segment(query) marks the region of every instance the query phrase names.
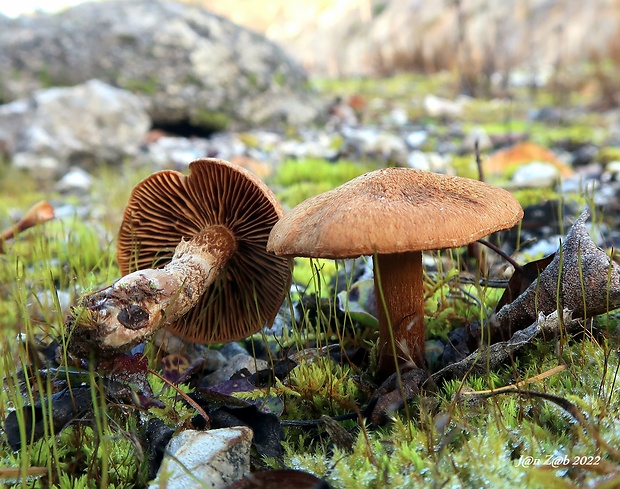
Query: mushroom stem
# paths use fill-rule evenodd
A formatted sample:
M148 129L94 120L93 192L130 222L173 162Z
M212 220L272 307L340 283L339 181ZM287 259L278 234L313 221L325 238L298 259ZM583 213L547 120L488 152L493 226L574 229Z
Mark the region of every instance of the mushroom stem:
M395 366L394 354L400 358L413 359L418 367L422 367L424 363L424 302L422 253L417 251L410 252L375 255L375 288L377 300L377 311L379 323L379 358L377 372L381 375L388 375L394 372ZM392 334L395 341L395 352L392 344ZM399 360L399 364L404 362Z
M208 287L213 284L220 275L236 248L235 238L226 227L214 224L188 241L180 241L170 262L160 269L147 269L139 270L123 277L110 286L83 297L73 310L68 321L71 333L69 344L70 351L81 356L87 356L89 352L95 351L99 357L113 356L123 352L145 340L161 327L180 318L193 308Z

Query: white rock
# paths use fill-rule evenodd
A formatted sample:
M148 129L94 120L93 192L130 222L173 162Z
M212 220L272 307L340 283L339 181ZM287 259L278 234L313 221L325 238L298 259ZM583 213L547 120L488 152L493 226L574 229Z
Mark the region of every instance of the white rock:
M559 169L550 163L542 162L532 162L521 166L514 172L512 179L512 183L518 186L531 188L538 187L546 187L551 186L560 179L560 173Z
M439 173L449 173L448 162L443 156L435 152L412 151L407 156L406 162L408 167L421 170Z
M454 101L436 96L431 94L429 94L424 97L423 104L424 108L427 114L432 117L456 117L460 116L463 110L463 102L459 101Z
M380 132L376 137L374 144L370 149L370 153L378 154L387 159L399 161L404 160L406 157L407 151L406 144L400 136L386 132Z
M62 192L72 192L70 191L86 192L90 189L93 183L93 178L88 172L78 167L72 167L69 172L64 175L56 184L56 190Z
M430 171L431 167L429 159L425 153L421 151L416 150L409 153L406 159L406 163L409 168L421 170L426 171Z
M417 130L419 131L414 131L410 133L405 136L405 141L408 146L413 149L417 149L427 140L428 136L428 132L423 130Z
M617 176L620 172L620 160L613 160L611 161L605 165L605 172L606 172L615 176Z
M205 487L216 489L222 489L240 479L250 471L250 452L253 433L249 427L240 426L206 431L185 430L172 438L167 447L167 451L170 455L165 456L156 478L150 485L150 489L156 489L163 487L170 489L201 489Z
M475 127L466 135L463 141L462 146L465 151L469 153L473 154L475 150L475 146L476 140L478 143L478 147L480 151L485 151L491 149L493 146L491 139L483 127Z
M61 163L56 157L39 155L29 152L20 152L13 155L12 160L12 164L15 168L32 172L36 179L47 180L54 177L59 172L62 167Z
M397 127L401 127L407 124L409 118L408 117L407 111L401 108L393 108L389 113L387 122Z
M0 135L5 133L7 149L13 152L13 160L19 153L34 154L36 159L53 158L59 161L59 171L64 170L68 160L78 163L102 160L115 162L126 156L133 156L138 153L140 144L149 129L151 122L140 98L128 91L111 86L97 80L91 80L82 84L71 87L53 88L38 90L26 101L19 101L3 106L0 111ZM28 168L36 172L42 165L30 164ZM8 130L10 125L16 125Z

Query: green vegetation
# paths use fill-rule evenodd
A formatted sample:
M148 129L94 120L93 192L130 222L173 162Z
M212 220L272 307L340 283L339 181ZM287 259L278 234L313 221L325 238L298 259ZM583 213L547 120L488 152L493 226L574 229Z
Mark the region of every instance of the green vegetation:
M333 426L285 427L283 460L252 458L256 468L284 466L306 470L326 478L334 488L421 487L573 487L577 485L612 488L620 484L620 458L613 448L620 445L620 398L617 394L620 368L616 330L620 322L620 313L614 312L592 320L596 330L575 338L554 338L536 345L504 368L435 385L429 381L405 408L395 411L386 425L374 426L357 418L339 422L341 436ZM146 488L148 456L139 444L149 418L159 418L172 428L184 429L196 412L156 376L148 375L154 394L164 405L142 409L104 399L101 378L92 371L75 372L64 356L66 303L119 277L115 257L115 237L131 187L151 171L128 166L103 168L94 176L98 183L89 196L91 215L67 217L30 229L5 245L6 254L0 256L0 375L5 380L0 393L0 419L4 421L11 412L18 412L22 450L14 451L3 437L0 442L0 484L4 486L76 488L87 487ZM278 343L273 347L281 352L310 350L288 377L273 382L268 392L283 401L282 420L302 420L360 412L376 390L372 376L377 330L371 321L355 320L363 296L340 302L333 285L342 263L326 260L297 259L294 275L296 290L289 298L291 308L297 307L301 321L276 339L257 333L251 341ZM504 290L474 284L462 278L461 249L436 254L439 272L425 275L427 355L432 366L440 353L436 349L452 330L486 319ZM461 122L463 130L481 126L491 135L527 130L543 146L566 140L576 142L603 141L595 120L583 115L572 124L526 122L524 105L480 101L470 104ZM391 102L402 100L409 116L426 120L419 101L425 93L450 96L454 85L449 76L428 77L404 75L382 80L315 81L320 90L344 96L362 93L370 105L366 117L380 117ZM268 182L286 208L379 167L379 163L301 159L281 162ZM10 226L12 213L44 198L58 204L79 205L78 198L57 195L42 181L36 181L0 162L0 228ZM67 375L75 388L83 382L92 387L93 408L90 425L75 424L59 432L53 428L49 400ZM552 401L511 391L489 396L462 393L495 389L527 381L518 388L542 392L571 403L585 416L586 426ZM44 438L33 443L26 439L27 407L41 401ZM516 194L523 205L562 197L549 189L519 190ZM351 356L359 346L370 351L368 362L337 362L327 356L324 346ZM460 176L477 177L474 155L453 156L452 165ZM206 111L196 117L201 125L222 129L230 123L225 115ZM45 370L44 347L58 342L61 367L56 371ZM440 120L423 149L434 150L439 137L450 133ZM156 348L148 347L145 352L151 369L162 370ZM599 155L603 163L620 159L617 148L604 148ZM248 132L240 137L250 147L260 144L255 136ZM256 398L265 394L261 391L237 393L238 398ZM351 277L344 278L346 292L356 287ZM581 207L587 196L573 197ZM373 105L369 101L380 99L386 103ZM602 222L605 216L596 215L593 221Z
M333 163L317 158L310 158L297 160L287 160L280 165L276 174L268 183L273 186L276 195L284 206L292 207L312 196L329 190L365 173L379 168L378 164L368 163L359 163L351 161L340 161Z
M224 131L230 123L230 119L228 115L223 112L204 109L199 109L194 113L192 114L191 121L192 124L209 131Z
M127 90L137 93L141 93L147 95L154 95L158 90L158 81L156 75L152 75L146 78L138 78L122 80L122 86Z

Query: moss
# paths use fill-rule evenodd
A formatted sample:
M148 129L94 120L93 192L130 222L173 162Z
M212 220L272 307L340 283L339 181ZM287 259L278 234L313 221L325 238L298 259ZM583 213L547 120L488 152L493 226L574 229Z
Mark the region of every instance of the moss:
M155 75L151 75L146 78L137 78L122 80L121 82L121 86L126 89L133 92L148 95L152 95L156 94L159 88L157 79Z
M334 163L318 158L307 158L298 160L287 160L280 165L272 180L272 184L286 186L301 182L324 183L334 187L342 184L364 173L378 168L378 164L362 164L351 161L342 160Z
M47 69L43 68L38 71L38 79L40 80L40 84L42 88L50 88L59 85L53 79L51 72Z
M297 160L288 160L284 162L277 168L276 172L269 182L273 187L279 200L287 207L293 207L305 199L332 189L364 173L376 169L377 165L370 163L361 164L349 161L340 161L333 163L323 159L312 158Z
M575 119L569 124L546 124L538 122L532 123L530 134L533 141L543 146L550 147L559 142L568 142L576 145L589 143L600 144L604 139L607 133L600 126L590 119L581 120Z
M286 77L285 73L281 70L276 70L273 75L272 80L272 81L275 85L279 87L283 87L286 83Z
M600 450L594 438L583 435L582 427L575 425L574 420L556 405L540 399L523 397L513 393L499 395L488 399L469 398L466 402L455 402L454 393L463 386L463 381L452 381L435 394L441 401L435 412L430 412L421 404L410 411L413 419L407 420L401 412L387 428L372 431L362 426L351 451L331 446L329 437L312 439L296 430L287 430L285 464L310 471L327 479L334 488L415 487L505 487L512 485L543 488L564 483L579 484L604 480L606 476L597 469L608 463L617 468L620 461L612 460L609 453ZM587 341L565 349L562 355L569 368L543 380L528 384L529 389L548 392L577 404L597 428L599 435L613 447L620 441L620 419L611 414L620 408L620 399L612 395L617 376L618 358L604 345ZM517 380L531 378L558 365L558 358L543 343L514 368L507 368L495 375L465 379L465 385L476 390L495 388ZM579 460L588 456L599 463L595 466L574 464L568 471L564 465L555 469L544 465L546 460Z
M458 155L453 156L450 165L455 171L458 176L463 177L474 179L478 179L478 172L477 165L475 160L475 156L470 154L471 155L456 156Z
M335 260L321 259L296 258L293 273L293 282L298 285L299 290L306 294L316 293L321 297L328 298L332 292L330 283L337 271L337 266Z
M238 136L239 140L246 146L250 148L258 148L260 144L260 142L259 138L255 135L251 133L240 133Z
M603 164L607 164L613 161L620 161L620 147L614 146L606 146L601 149L599 156L599 161Z
M191 116L191 124L212 132L224 131L229 125L231 121L229 115L224 112L205 109L197 109Z

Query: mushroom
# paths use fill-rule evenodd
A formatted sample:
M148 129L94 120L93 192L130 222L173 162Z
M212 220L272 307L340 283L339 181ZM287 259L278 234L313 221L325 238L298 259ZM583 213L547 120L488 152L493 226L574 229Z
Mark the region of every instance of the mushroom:
M33 227L41 223L46 222L54 218L54 207L48 202L44 200L34 204L16 224L0 232L0 254L4 253L3 243L7 240L13 238L18 234L29 228Z
M386 168L362 175L332 190L307 199L286 214L273 228L266 248L280 256L342 259L374 254L374 276L379 325L379 351L378 372L381 376L393 373L396 367L392 345L396 344L422 368L424 359L424 301L422 251L458 247L500 230L510 228L522 218L523 211L516 199L506 190L475 180L404 168Z
M162 326L185 339L201 343L234 341L249 336L274 319L283 301L290 282L290 261L266 252L266 244L270 230L283 212L275 196L261 180L249 171L225 161L216 159L200 159L189 164L189 176L170 170L158 171L136 185L127 204L118 236L117 258L123 277L110 286L82 297L68 318L67 325L70 332L69 350L83 357L92 352L99 358L114 356L142 342Z

